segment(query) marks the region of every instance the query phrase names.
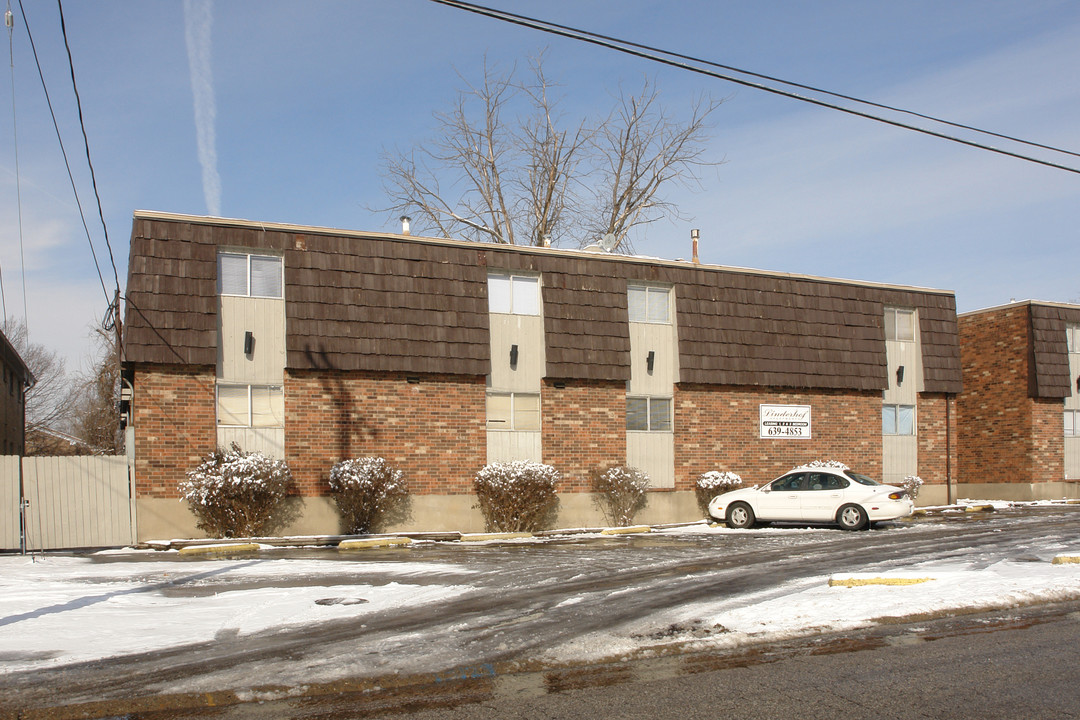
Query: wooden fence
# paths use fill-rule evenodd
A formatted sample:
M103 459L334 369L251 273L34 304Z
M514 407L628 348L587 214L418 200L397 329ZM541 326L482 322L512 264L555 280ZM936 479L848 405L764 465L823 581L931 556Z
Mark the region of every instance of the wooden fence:
M124 546L135 543L135 511L127 460L124 456L61 456L21 458L23 498L26 502L25 519L26 550L34 550ZM19 487L20 457L0 457L0 550L16 550L20 548Z

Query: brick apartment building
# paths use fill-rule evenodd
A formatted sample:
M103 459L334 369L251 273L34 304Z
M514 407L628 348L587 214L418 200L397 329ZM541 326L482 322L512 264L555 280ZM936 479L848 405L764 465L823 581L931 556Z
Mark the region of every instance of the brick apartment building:
M562 473L560 525L599 523L586 488L590 469L624 462L648 471L654 487L642 519L652 522L698 518L692 490L697 476L708 470L731 470L758 484L809 460L834 459L887 481L918 473L928 484L920 501L942 502L957 459L955 395L962 389L954 296L948 292L561 249L479 244L442 239L136 212L132 231L124 344L126 373L133 386L129 447L133 450L140 538L194 534L194 519L178 499L177 482L216 446L232 442L287 459L305 499L304 515L290 532L337 532L339 523L325 481L338 459L378 454L406 472L414 497L414 529L481 529L470 486L476 470L495 460L532 459L552 464Z
M959 490L969 496L1015 499L1040 499L1078 496L1080 476L1080 305L1025 301L963 314L958 318L964 388L958 399L959 430Z
M0 368L2 366L3 384L0 388L0 455L25 455L26 440L25 421L26 392L35 382L35 378L17 351L5 335L0 331Z

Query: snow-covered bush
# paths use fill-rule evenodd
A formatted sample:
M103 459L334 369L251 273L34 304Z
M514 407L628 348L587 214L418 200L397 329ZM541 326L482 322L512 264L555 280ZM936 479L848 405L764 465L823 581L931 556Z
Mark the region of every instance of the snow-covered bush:
M337 462L330 471L329 485L335 501L344 520L346 533L368 533L403 521L409 517L411 509L409 490L402 471L391 467L382 457L364 457Z
M273 459L256 452L245 452L234 442L229 449L220 448L209 455L203 463L187 473L187 478L178 484L182 496L198 519L197 526L212 537L249 537L269 534L292 519L287 500L293 481L288 465L283 460Z
M728 471L714 471L703 472L698 478L695 487L695 495L699 508L704 515L708 515L708 504L713 497L735 489L742 485L742 478L738 474Z
M558 502L556 488L560 475L552 466L530 461L515 461L490 464L481 469L474 478L474 489L488 530L502 532L529 532L541 529L553 523L557 512Z
M921 488L924 482L920 477L912 475L904 478L900 485L901 487L905 489L909 496L914 500L916 499Z
M595 494L594 503L609 522L616 526L623 527L630 525L635 515L646 506L648 499L646 492L649 485L649 476L639 469L625 466L616 466L603 471L598 469L590 472L590 488Z
M816 460L801 466L797 466L795 467L816 468L824 468L840 470L849 470L850 468L842 462L833 460L828 460L824 461Z

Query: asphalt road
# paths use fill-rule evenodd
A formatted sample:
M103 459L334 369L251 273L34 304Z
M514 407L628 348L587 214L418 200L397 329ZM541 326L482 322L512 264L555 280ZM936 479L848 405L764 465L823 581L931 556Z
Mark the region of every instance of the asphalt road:
M365 560L467 563L475 591L438 607L405 609L348 621L242 637L222 637L215 642L31 673L0 676L0 717L86 717L133 716L171 718L268 712L271 717L353 717L351 709L334 705L378 698L377 707L415 709L417 700L448 693L447 706L465 705L474 686L481 695L508 692L505 677L518 678L528 691L528 678L543 674L544 697L573 689L578 677L598 677L619 685L658 687L641 682L640 662L618 663L614 669L541 667L534 660L547 649L584 634L614 628L699 599L736 598L801 578L841 572L881 571L913 562L952 559L975 567L1004 559L1029 560L1033 543L1069 542L1080 536L1080 510L1061 507L935 519L858 533L759 533L571 539L531 545L433 545L365 554ZM330 658L339 665L347 658L343 676L332 681L281 682L309 670L314 679ZM257 684L271 689L238 697L263 703L239 705L232 689ZM230 586L209 582L175 592L221 592ZM857 647L848 634L834 648ZM1066 612L1063 623L1075 633L1075 621ZM704 673L681 670L667 678ZM565 672L565 681L547 679L554 673ZM902 641L880 651L908 648ZM725 703L735 696L726 691L719 696ZM682 667L684 656L666 660ZM978 717L977 715L932 715L928 717ZM908 682L895 680L896 693ZM791 661L801 656L796 642ZM296 551L330 557L323 551ZM123 562L114 555L103 561Z

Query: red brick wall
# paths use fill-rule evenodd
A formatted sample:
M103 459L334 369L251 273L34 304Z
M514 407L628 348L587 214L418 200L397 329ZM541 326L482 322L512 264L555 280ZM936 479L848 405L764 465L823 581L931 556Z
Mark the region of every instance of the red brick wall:
M1065 478L1064 458L1064 435L1063 416L1064 404L1061 399L1051 398L1041 398L1029 401L1031 416L1030 471L1032 482L1051 482L1060 481Z
M690 385L677 387L675 394L675 486L677 490L692 490L699 475L709 470L734 471L749 485L767 481L798 465L815 460L836 460L873 477L880 477L882 469L881 393L829 391L787 392L775 389ZM761 404L810 405L811 409L811 439L760 439L759 434L759 408Z
M958 452L957 402L955 397L948 397L942 394L924 394L919 397L916 415L918 424L917 430L918 442L918 475L927 484L946 484L950 470L953 483L957 482ZM948 402L948 414L945 410ZM947 437L947 428L951 437Z
M286 458L303 495L328 495L327 481L331 467L340 460L370 455L380 456L405 473L412 494L472 493L472 477L486 462L485 378L420 375L420 383L410 384L401 373L302 371L288 371L285 380L286 424L285 442Z
M1027 305L1018 305L958 318L958 324L964 389L958 397L959 457L959 481L966 483L986 483L1033 482L1038 479L1033 476L1032 457L1033 403L1029 396L1029 309ZM1038 464L1047 464L1048 458L1042 457ZM1061 428L1059 411L1058 435Z
M214 369L193 370L189 368L158 368L152 371L136 369L134 379L135 391L132 406L132 421L135 432L135 471L136 493L138 497L179 498L178 483L216 447L215 386Z
M588 472L599 467L626 463L626 429L625 382L574 380L567 380L562 388L554 387L552 381L546 381L542 390L542 442L544 462L556 468L562 477L558 492L573 492L588 491Z

